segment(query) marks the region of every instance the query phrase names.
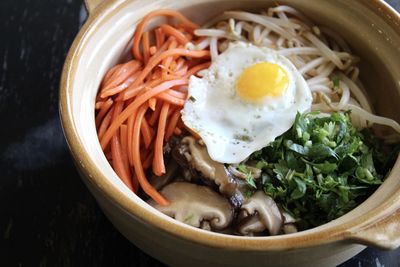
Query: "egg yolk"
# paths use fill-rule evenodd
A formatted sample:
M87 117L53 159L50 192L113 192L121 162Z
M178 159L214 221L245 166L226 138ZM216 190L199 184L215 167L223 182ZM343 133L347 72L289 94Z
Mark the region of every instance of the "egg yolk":
M242 73L237 82L236 87L236 91L239 96L244 100L253 102L257 102L261 101L265 97L274 97L281 96L288 87L289 79L287 73L283 68L276 64L265 62L261 62L253 65L245 69Z

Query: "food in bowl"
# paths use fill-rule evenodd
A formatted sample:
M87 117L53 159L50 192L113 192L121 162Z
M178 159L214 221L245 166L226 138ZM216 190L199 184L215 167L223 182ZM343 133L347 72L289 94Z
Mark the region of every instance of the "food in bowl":
M133 38L132 59L109 70L104 78L96 100L96 125L101 147L118 176L131 190L140 195L152 206L175 219L193 226L222 233L252 236L286 234L320 225L341 216L358 205L382 183L398 151L394 149L388 152L389 143L397 143L400 124L390 119L374 115L358 77L357 59L341 36L326 27L318 27L298 11L288 6L277 6L259 14L237 11L227 11L201 28L178 12L171 10L159 10L149 13L138 25ZM149 30L149 21L156 17L173 19ZM396 133L388 135L375 125L389 126Z

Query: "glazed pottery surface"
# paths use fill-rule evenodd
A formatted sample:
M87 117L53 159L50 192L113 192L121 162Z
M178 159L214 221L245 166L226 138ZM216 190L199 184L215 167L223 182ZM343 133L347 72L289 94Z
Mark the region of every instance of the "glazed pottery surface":
M90 17L75 40L65 64L60 90L60 112L66 137L77 166L84 181L116 228L135 244L154 257L173 266L334 266L350 258L362 250L366 244L392 250L400 245L400 160L396 164L384 184L369 198L354 210L336 220L316 228L290 235L271 237L241 237L224 235L200 230L178 222L154 210L127 188L116 175L103 154L97 138L94 120L95 97L103 76L110 67L129 58L130 41L136 25L144 15L155 9L168 8L180 10L191 19L201 24L225 10L238 8L256 12L273 5L276 1L238 1L218 0L174 1L170 0L138 1L110 0L103 1L87 1ZM343 35L361 60L361 79L365 84L369 99L378 114L400 121L400 21L398 14L381 1L315 0L278 1L296 7L319 25L327 26ZM160 21L154 20L150 28Z

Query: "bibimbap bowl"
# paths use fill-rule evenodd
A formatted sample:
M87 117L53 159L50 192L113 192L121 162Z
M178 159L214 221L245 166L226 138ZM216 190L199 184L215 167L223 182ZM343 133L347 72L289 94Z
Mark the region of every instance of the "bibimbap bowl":
M209 0L185 1L160 0L156 1L132 1L116 0L104 1L86 0L90 18L81 30L71 48L64 67L60 93L60 112L65 135L77 167L84 181L107 216L118 230L132 242L147 253L171 266L325 266L334 266L352 257L369 245L385 249L393 249L400 246L400 161L396 162L386 180L373 195L352 211L337 219L315 228L288 235L257 237L247 237L219 234L191 227L160 213L128 189L117 176L105 157L98 140L94 119L94 108L97 91L104 75L111 67L127 58L130 42L136 25L140 19L152 10L163 8L180 10L190 19L201 25L225 10L240 9L256 12L274 5L274 1L213 1ZM307 0L279 2L295 7L317 23L331 28L342 34L354 51L362 60L360 67L361 79L367 87L368 96L377 114L400 120L400 16L383 1L343 1L324 0L312 4Z

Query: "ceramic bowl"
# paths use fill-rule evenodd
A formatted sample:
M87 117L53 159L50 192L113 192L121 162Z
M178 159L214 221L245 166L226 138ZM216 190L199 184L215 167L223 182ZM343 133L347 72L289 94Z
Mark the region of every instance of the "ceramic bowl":
M275 2L266 0L242 1L216 0L175 1L169 0L137 1L115 0L86 0L90 16L76 38L67 57L62 77L60 96L60 112L65 135L77 167L84 181L113 225L133 243L150 255L169 265L176 266L334 266L352 257L369 245L386 249L396 249L400 244L400 159L396 163L387 179L372 196L354 210L335 220L316 228L294 234L270 237L244 237L224 235L197 229L176 221L158 212L129 190L117 176L107 161L100 147L95 130L94 115L95 97L103 76L109 68L127 57L130 43L136 25L143 16L152 10L162 8L178 9L195 21L201 24L224 10L240 8L255 11L271 6ZM280 4L289 4L302 11L316 22L340 32L361 58L361 78L367 86L368 95L377 113L400 121L400 16L381 0L321 0L312 2L307 0L280 0Z

